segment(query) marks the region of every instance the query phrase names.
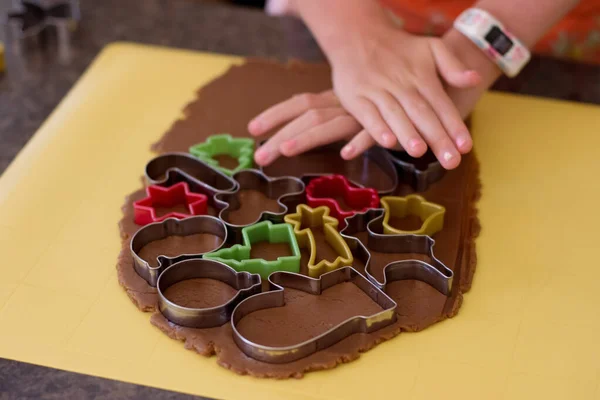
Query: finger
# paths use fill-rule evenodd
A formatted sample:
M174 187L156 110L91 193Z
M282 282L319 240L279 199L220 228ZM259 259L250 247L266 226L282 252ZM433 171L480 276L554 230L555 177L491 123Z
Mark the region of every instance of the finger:
M427 151L427 146L425 142L417 132L413 124L407 116L404 110L396 98L392 96L389 92L383 91L370 96L380 111L382 116L397 138L402 148L406 149L409 154L414 157L420 157Z
M317 94L307 93L296 95L290 98L269 108L250 121L248 128L249 132L254 136L259 136L282 124L299 116L311 109L334 107L340 104L332 90Z
M418 91L410 92L406 91L398 97L406 113L436 156L444 168L451 169L457 167L460 162L461 157L453 142L445 130L440 121L428 102L424 98Z
M314 127L296 136L292 139L285 142L281 145L280 150L283 155L290 157L295 156L316 147L335 142L358 132L362 129L359 123L351 116L346 114L334 118L329 121Z
M455 105L449 97L440 83L433 82L430 84L422 85L419 89L424 98L428 101L435 112L447 133L453 141L456 147L461 154L466 154L472 149L472 140L468 129Z
M454 55L440 39L432 39L430 42L430 46L438 71L447 83L453 86L461 88L466 88L475 86L481 82L481 75L476 71L467 69L463 63Z
M264 166L270 164L281 155L280 150L280 146L286 141L314 127L325 123L332 119L341 115L347 115L347 111L340 107L313 109L306 112L285 126L274 135L257 150L254 157L257 164Z
M366 130L362 130L349 141L342 149L340 154L342 158L346 160L350 160L356 157L364 152L376 144L375 140L372 137Z
M348 110L380 145L387 148L393 147L396 143L396 139L387 123L383 119L377 107L368 99L358 96L346 107Z

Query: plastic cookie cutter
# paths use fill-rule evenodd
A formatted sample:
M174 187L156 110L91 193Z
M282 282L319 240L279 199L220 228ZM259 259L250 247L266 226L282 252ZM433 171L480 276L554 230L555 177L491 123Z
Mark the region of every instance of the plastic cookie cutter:
M339 155L344 143L338 142L309 151L293 158L281 157L268 166L260 169L269 176L294 176L299 177L305 182L324 175L339 174L345 176L355 187L370 187L374 189L381 195L393 194L398 185L398 173L390 155L383 149L375 146L351 161L344 161Z
M345 267L323 274L317 279L298 274L280 272L270 275L268 280L271 290L248 298L241 302L234 310L231 317L231 322L234 340L238 346L246 355L257 360L269 363L288 363L308 356L316 352L327 348L355 333L369 333L374 332L395 322L397 304L381 290L351 267ZM325 290L343 282L350 282L355 285L383 309L374 315L351 317L315 337L295 345L279 347L261 345L246 338L238 329L238 325L243 318L256 311L272 308L285 306L284 287L291 288L319 296Z
M261 289L261 279L259 275L242 272L237 272L226 265L215 261L204 259L192 259L178 262L165 269L158 279L157 287L159 311L169 320L177 325L194 328L208 328L217 327L229 322L234 308L242 301L250 296L260 293ZM223 282L237 290L236 294L222 305L205 308L195 308L183 306L169 300L165 295L166 289L180 282L198 278L211 279ZM202 291L197 296L203 296Z
M429 149L421 158L414 158L404 151L387 150L398 170L398 174L401 182L409 184L415 191L420 192L427 190L430 185L440 180L444 175L446 171L441 165L433 153Z
M317 178L310 181L306 188L306 197L308 205L312 207L327 206L330 211L330 215L338 220L340 228L345 225L345 218L349 217L358 212L363 212L371 208L379 208L379 197L377 191L371 188L360 188L353 186L343 175L330 175ZM348 208L341 207L340 201L343 201Z
M417 280L427 283L446 296L450 295L453 281L453 271L433 255L435 242L431 237L423 235L397 234L383 234L383 227L382 223L385 212L383 209L373 209L363 213L358 213L346 220L347 226L339 233L345 238L353 252L354 256L362 261L365 266L365 274L369 280L383 290L389 282L403 280ZM374 277L371 271L371 251L383 253L422 254L428 256L431 262L413 259L401 260L389 263L383 269L384 279L382 283ZM367 235L366 243L360 240L356 235L366 231Z
M243 169L248 169L253 168L254 140L249 138L234 138L228 134L211 135L205 142L194 145L189 150L192 155L200 159L209 165L219 170L229 176L231 176ZM237 160L237 166L232 169L220 164L216 157L222 155L229 156Z
M238 272L244 271L259 274L263 279L267 279L270 274L278 271L299 272L301 256L297 241L291 226L287 224L273 224L269 221L265 221L246 227L242 229L243 244L234 245L230 248L226 248L210 253L204 255L204 258L214 260L228 265ZM266 260L262 258L253 258L252 251L252 246L258 242L279 243L285 243L289 245L291 255L277 257L276 260Z
M404 234L425 235L432 236L443 229L445 212L445 207L426 201L421 195L410 195L403 197L389 196L381 198L381 204L385 211L383 222L383 233L388 234ZM393 218L403 218L410 215L418 216L422 223L420 228L415 230L403 230L393 226L391 222Z
M144 226L133 235L130 244L130 251L133 258L134 268L138 274L152 286L156 286L159 274L172 264L185 260L201 258L203 254L209 252L217 250L223 246L227 239L227 230L225 224L217 218L210 216L202 215L179 220L170 218L158 223L154 223ZM140 252L143 248L151 243L165 239L172 236L192 236L190 235L205 234L214 235L217 239L210 248L204 249L199 249L199 251L187 254L163 255L158 256L156 265L152 264L140 256Z
M208 197L204 194L190 192L187 182L181 182L169 187L164 187L156 185L146 187L147 197L133 203L134 213L134 222L139 225L145 225L154 222L159 222L168 218L176 218L180 219L196 215L202 215L207 213ZM177 206L183 206L186 212L175 211L171 211L163 215L158 216L157 209L162 208L172 209Z
M304 200L304 191L305 187L303 183L300 179L289 177L271 178L259 171L254 169L248 169L236 173L232 177L237 184L237 189L229 193L220 193L215 196L215 204L220 209L219 216L227 225L229 230L229 240L233 243L238 243L242 240L241 236L241 232L244 227L266 220L276 223L283 222L284 216L290 207L294 207ZM242 202L241 198L245 191L256 191L261 193L269 199L276 200L278 207L276 211L263 209L255 219L244 224L238 224L232 221L231 214L241 208Z
M285 222L293 226L293 230L300 248L308 248L310 256L307 267L309 276L315 278L325 273L347 266L351 266L354 260L352 253L347 243L337 230L338 222L336 218L329 216L329 208L325 206L318 207L314 209L303 204L297 206L296 213L285 215ZM324 232L325 242L335 251L336 255L335 259L331 260L323 259L317 260L318 255L317 244L313 230L320 229Z

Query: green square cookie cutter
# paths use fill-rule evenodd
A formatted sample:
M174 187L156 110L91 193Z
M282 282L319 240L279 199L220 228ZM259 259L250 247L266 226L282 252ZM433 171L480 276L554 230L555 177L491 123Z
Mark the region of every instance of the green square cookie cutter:
M254 140L250 138L234 138L229 134L218 134L210 136L205 142L196 144L190 147L189 151L192 155L229 176L231 176L243 169L248 169L253 167L253 159L255 144ZM220 165L215 157L219 155L227 155L236 159L238 163L237 168L230 169Z
M203 258L221 262L229 266L239 272L245 271L254 274L259 274L265 281L272 272L283 271L299 273L300 267L301 254L292 226L286 223L274 224L270 221L264 221L244 228L243 227L242 232L243 244L236 244L229 248L221 249L217 251L205 254ZM275 260L267 260L260 258L251 258L251 251L253 243L266 242L273 243L288 243L290 247L292 255L279 257Z

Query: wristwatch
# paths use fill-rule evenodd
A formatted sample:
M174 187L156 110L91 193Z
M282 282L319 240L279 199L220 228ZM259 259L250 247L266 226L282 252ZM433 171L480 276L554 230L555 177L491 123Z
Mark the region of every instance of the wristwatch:
M470 8L463 12L454 22L454 27L478 46L484 53L490 57L507 76L512 77L516 76L527 63L530 59L531 55L527 47L508 31L502 24L486 11L475 8Z

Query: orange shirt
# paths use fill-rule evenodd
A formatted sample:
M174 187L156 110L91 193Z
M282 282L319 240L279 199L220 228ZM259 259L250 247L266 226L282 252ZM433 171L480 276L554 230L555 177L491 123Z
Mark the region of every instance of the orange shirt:
M574 59L579 61L600 64L600 0L583 0L566 17L553 27L533 49L534 53L558 57ZM406 31L419 34L441 35L452 26L453 21L460 13L474 4L473 0L378 0L393 13Z

